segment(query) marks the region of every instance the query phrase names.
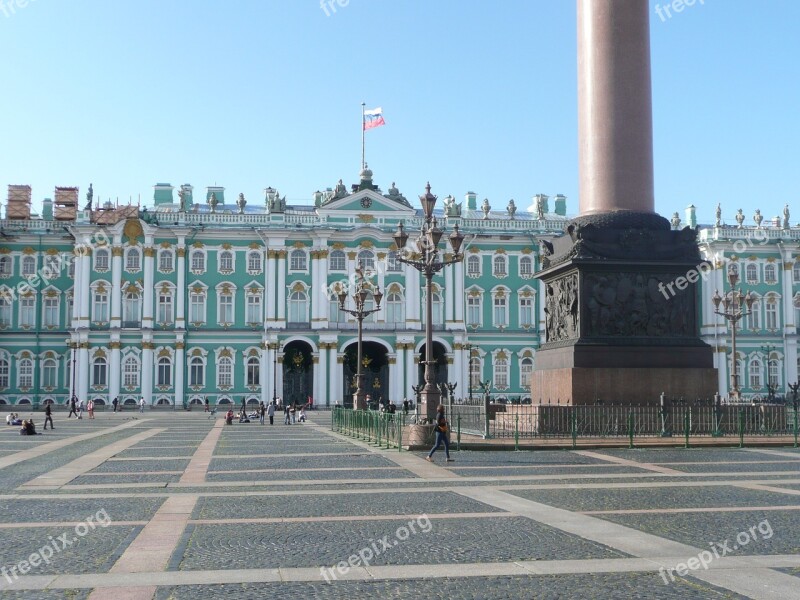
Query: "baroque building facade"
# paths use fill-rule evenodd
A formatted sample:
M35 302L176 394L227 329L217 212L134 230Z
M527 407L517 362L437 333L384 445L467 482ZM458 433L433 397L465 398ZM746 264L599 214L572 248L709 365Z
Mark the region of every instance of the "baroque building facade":
M223 187L210 187L197 196L191 185L156 184L152 204L145 208L92 205L91 186L84 210L77 209L77 188L56 188L56 203L46 199L39 217L10 202L0 226L0 405L64 404L72 394L106 404L115 399L131 405L141 397L153 405L270 401L274 397L320 405L350 404L356 363L356 321L339 309L338 292L348 290L351 304L354 273L360 265L384 294L381 310L364 320L364 380L373 400L413 399L422 375L420 359L425 360L424 283L418 272L396 260L392 235L401 221L412 236L422 221L421 210L392 185L386 194L373 184L371 170L363 170L359 183L348 188L340 181L334 188L315 193L309 205L288 205L278 191L268 187L256 206L241 196L230 202ZM539 346L549 337L545 327L546 293L533 275L541 269L540 240L561 234L566 220L566 198L537 195L530 209L519 211L512 200L499 210L469 191L461 204L448 195L436 210L440 225L447 231L457 224L465 235L464 260L434 276L433 323L437 382L457 383L456 397L480 396L483 381L493 399L530 399L529 382ZM726 272L735 268L756 299L752 313L741 321L737 333L737 365L743 398L766 398L770 382L781 396L798 378L798 334L800 323L800 226L790 227L787 207L783 218L764 220L758 211L749 225L740 211L733 224L697 225L694 206L687 209L684 224L676 213L671 220L674 228L694 227L706 266L698 265L701 338L713 348L721 396L728 394L732 354L730 324L713 312L712 296L727 291ZM9 186L9 197L31 200L28 186Z
M42 216L7 218L0 225L0 404L66 403L71 395L107 404L115 398L128 405L143 397L149 405L163 405L268 401L277 396L289 402L306 402L310 396L316 405L350 404L357 340L355 321L338 308L338 292L352 289L356 267L364 267L371 284L384 292L382 309L364 320L364 379L373 401L412 399L423 374L419 359L425 360L424 284L419 272L397 261L392 235L402 221L411 235L422 223L422 212L393 185L385 194L374 183L368 167L349 191L341 181L332 189L315 193L309 206L290 205L271 187L255 207L240 194L232 203L223 187L209 187L198 197L191 185L156 184L151 207L92 206L91 186L83 211L76 206L77 188L57 188L56 197L68 190L74 199L66 203L44 200ZM566 198L537 195L532 210L518 212L513 200L499 211L470 191L461 204L449 196L440 201L436 216L446 231L457 224L466 235L463 260L434 277L433 345L437 382L457 383L456 397L480 396L479 383L487 381L492 398L529 398L529 378L544 321L541 293L533 276L539 267L538 237L560 233L566 218Z

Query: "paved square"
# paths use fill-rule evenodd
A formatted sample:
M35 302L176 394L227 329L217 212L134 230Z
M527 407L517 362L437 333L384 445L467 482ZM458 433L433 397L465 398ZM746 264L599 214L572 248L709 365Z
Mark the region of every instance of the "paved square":
M222 598L325 598L426 597L464 599L549 598L800 598L800 453L789 448L478 452L454 452L455 463L426 462L423 453L388 450L330 432L330 414L313 411L309 423L292 425L224 424L196 413L99 414L95 421L57 419L55 432L20 440L14 427L0 431L0 597L25 599L86 598L92 600Z

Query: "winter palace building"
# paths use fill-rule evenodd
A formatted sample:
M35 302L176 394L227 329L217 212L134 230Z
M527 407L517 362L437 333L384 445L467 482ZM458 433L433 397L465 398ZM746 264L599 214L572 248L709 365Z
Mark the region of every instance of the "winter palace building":
M350 190L340 181L334 188L315 193L309 205L288 205L278 191L268 187L259 202L228 196L224 187L209 187L199 195L191 185L156 184L152 205L145 207L93 204L91 185L84 208L79 207L77 188L56 188L54 200L44 199L41 216L30 214L31 188L9 185L9 199L0 228L0 404L65 403L72 394L106 404L115 399L130 405L142 397L152 405L270 401L275 395L289 401L330 405L350 401L356 364L356 322L339 308L338 293L345 288L351 308L355 268L362 266L383 294L382 309L364 320L364 361L366 387L373 400L413 399L427 352L424 331L424 282L418 271L397 261L392 235L401 221L413 238L423 219L415 196L408 199L393 185L383 193L367 167ZM466 236L463 261L436 274L433 301L434 354L437 381L456 383L455 397L480 396L483 382L494 399L530 398L528 380L545 333L541 283L533 278L539 267L539 239L561 234L567 218L566 197L537 195L530 209L518 211L513 200L501 208L469 191L462 203L448 195L435 208L442 228L448 233L456 223ZM716 351L720 393L727 394L730 329L713 311L711 295L728 287L723 281L726 268L739 268L744 283L758 298L737 336L737 366L744 397L766 395L766 381L776 383L780 393L798 378L797 332L800 325L800 226L788 227L788 208L783 220L723 223L698 228L698 244L714 268L702 274L702 336ZM696 226L694 207L687 208L684 224L676 213L673 227Z

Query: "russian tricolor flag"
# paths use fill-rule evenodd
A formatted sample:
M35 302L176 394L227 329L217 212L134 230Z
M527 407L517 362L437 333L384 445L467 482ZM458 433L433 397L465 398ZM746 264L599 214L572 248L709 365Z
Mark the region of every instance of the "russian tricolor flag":
M363 124L364 130L370 129L384 125L385 125L385 121L382 112L382 108L378 107L379 108L364 111L364 120Z

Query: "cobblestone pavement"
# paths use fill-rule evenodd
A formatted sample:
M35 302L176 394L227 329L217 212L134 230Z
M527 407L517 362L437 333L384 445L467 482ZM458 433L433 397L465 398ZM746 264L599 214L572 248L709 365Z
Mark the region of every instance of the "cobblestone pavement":
M424 460L425 453L389 450L331 433L329 413L312 411L308 424L261 426L256 423L227 426L201 413L100 413L94 421L56 417L56 431L21 441L14 431L0 429L0 460L14 462L0 469L0 570L0 599L66 599L323 598L562 599L800 598L800 453L790 448L750 449L606 449L583 453L564 450L453 452L455 463L445 463L441 452L433 465ZM726 547L726 558L667 581L665 572L709 549ZM133 445L124 443L128 437L162 428L167 429ZM41 559L58 540L70 540L45 561ZM24 453L59 442L38 457ZM59 469L54 485L48 485L48 473ZM94 523L105 514L111 522L106 527ZM92 456L115 445L99 459Z

